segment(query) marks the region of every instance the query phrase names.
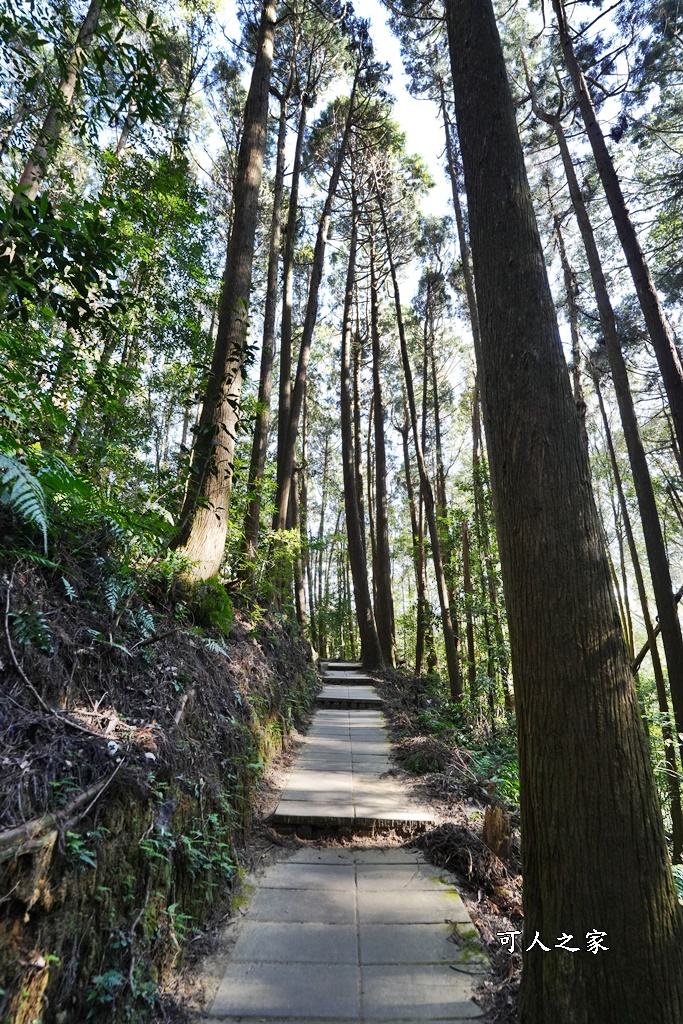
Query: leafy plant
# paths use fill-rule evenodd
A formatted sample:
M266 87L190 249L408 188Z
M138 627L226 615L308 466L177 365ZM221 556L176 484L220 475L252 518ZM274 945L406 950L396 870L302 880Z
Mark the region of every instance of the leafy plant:
M34 602L24 608L10 613L10 618L12 622L12 632L15 640L25 647L32 645L46 652L52 652L52 640L46 617Z
M15 456L7 452L0 452L0 501L26 522L38 528L42 534L44 551L47 555L48 520L45 493L41 483L23 462Z

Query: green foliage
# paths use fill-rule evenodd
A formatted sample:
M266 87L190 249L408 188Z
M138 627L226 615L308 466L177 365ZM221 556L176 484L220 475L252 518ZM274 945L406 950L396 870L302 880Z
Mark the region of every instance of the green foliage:
M94 845L106 835L108 831L104 826L99 826L82 834L71 830L66 832L66 846L67 856L82 870L90 868L97 868L98 864Z
M40 482L20 460L7 452L0 452L0 501L27 523L38 528L42 535L45 554L47 554L47 539L48 523L45 492Z
M47 620L44 614L36 604L32 603L17 611L10 612L10 618L12 625L12 633L15 640L24 647L32 645L48 653L52 651L52 642L51 635Z
M194 584L188 603L190 611L197 625L206 629L215 629L225 636L229 635L233 619L233 605L224 585L217 577Z

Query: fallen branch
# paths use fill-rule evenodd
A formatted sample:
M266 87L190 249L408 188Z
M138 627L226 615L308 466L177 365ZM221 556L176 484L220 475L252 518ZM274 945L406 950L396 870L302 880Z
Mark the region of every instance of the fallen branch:
M23 854L35 852L51 842L57 835L60 828L65 829L87 815L126 762L124 758L107 779L101 780L79 794L59 812L51 812L9 829L0 832L0 864ZM79 810L85 804L85 810Z
M130 649L131 654L140 649L165 639L177 633L180 627L175 627L175 628L153 636L141 641L136 642Z
M636 674L650 649L650 640L648 639L632 663L631 668L632 673ZM683 596L683 586L674 595L675 604L677 605ZM654 628L654 639L661 633L661 625L658 621Z

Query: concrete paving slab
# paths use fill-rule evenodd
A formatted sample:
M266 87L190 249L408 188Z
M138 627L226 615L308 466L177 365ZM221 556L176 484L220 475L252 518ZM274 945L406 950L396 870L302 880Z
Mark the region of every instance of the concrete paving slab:
M394 864L400 865L411 864L421 864L425 862L421 853L413 848L397 847L386 847L384 848L377 848L357 849L352 855L355 863L361 866L379 864L383 865Z
M351 790L334 790L330 785L316 789L309 786L288 787L282 792L281 802L286 803L305 801L309 801L312 807L317 809L321 805L340 806L353 803L353 795ZM343 773L337 773L344 783L348 783L348 777Z
M247 920L243 924L232 954L232 959L236 961L257 961L275 963L301 963L356 964L358 960L357 933L354 925L338 925L315 923L289 923L285 924Z
M325 683L319 696L340 697L349 697L349 684ZM354 686L352 695L354 700L358 700L364 697L373 699L377 699L379 696L374 686Z
M472 1000L476 983L474 978L453 971L446 965L412 966L410 970L401 965L369 965L361 967L364 1017L368 1019L384 1019L407 1020L411 1022L442 1018L449 1021L474 1019L483 1016L482 1011Z
M458 894L426 891L403 891L398 895L389 891L357 891L359 923L362 929L365 925L386 924L396 925L405 924L440 924L446 921L469 923L470 918Z
M297 762L298 767L303 770L315 770L318 765L322 766L326 772L340 772L347 773L352 770L352 763L350 759L346 760L339 758L322 757L318 758L312 757L300 758Z
M282 799L274 814L274 818L285 817L294 817L306 820L314 818L319 819L329 818L332 824L337 819L354 820L355 814L353 802L351 796L344 797L337 800L331 797L327 798L322 793L318 800L312 800L308 796L304 799Z
M306 847L296 851L294 855L285 862L289 864L354 864L356 856L354 851L337 847L325 847L321 848L311 847Z
M432 924L374 925L365 925L360 930L360 959L362 964L421 964L452 963L459 951L449 937L452 933L452 925L433 923Z
M337 772L331 772L326 769L312 770L297 768L290 774L285 791L296 789L307 790L313 792L324 790L339 793L351 793L353 786L353 778L351 774L341 774Z
M378 740L354 739L352 736L351 745L352 758L357 758L366 757L372 755L388 757L390 750L390 746L386 740Z
M350 739L352 751L359 748L363 749L368 744L380 744L388 753L390 746L385 728L375 725L358 728L351 728L350 733Z
M280 1016L301 1018L358 1018L360 1010L357 967L343 964L284 964L235 962L230 965L220 985L210 1012L219 1019L223 1016L256 1016L260 1019Z
M271 867L263 879L258 882L262 888L283 888L313 890L341 890L354 889L355 867L353 863L325 863L309 864L285 862Z
M387 755L375 755L359 754L352 758L352 767L354 776L363 776L372 775L376 778L390 771L392 766Z
M353 889L324 891L311 890L304 893L300 890L257 888L248 910L249 919L279 923L294 922L332 924L355 924L355 902Z
M402 865L398 864L384 865L380 864L362 865L357 865L356 876L358 889L364 891L390 891L397 895L407 890L414 891L440 891L444 889L444 885L421 870L418 863Z

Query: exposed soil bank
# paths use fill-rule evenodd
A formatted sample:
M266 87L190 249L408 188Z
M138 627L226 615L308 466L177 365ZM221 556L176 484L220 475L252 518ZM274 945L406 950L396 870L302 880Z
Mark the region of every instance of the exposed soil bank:
M179 968L188 941L212 918L230 913L230 895L240 879L239 848L248 836L259 778L270 756L281 751L289 733L305 716L318 685L309 647L273 615L239 612L221 629L195 627L207 595L184 595L198 615L180 624L164 609L134 597L122 611L94 600L68 604L49 575L28 566L5 577L0 594L5 625L2 638L3 696L0 723L0 987L0 1020L5 1024L64 1024L75 1021L144 1021L155 1010L160 985ZM134 625L143 608L155 617L146 634ZM37 638L22 645L20 627L28 629L33 618Z

